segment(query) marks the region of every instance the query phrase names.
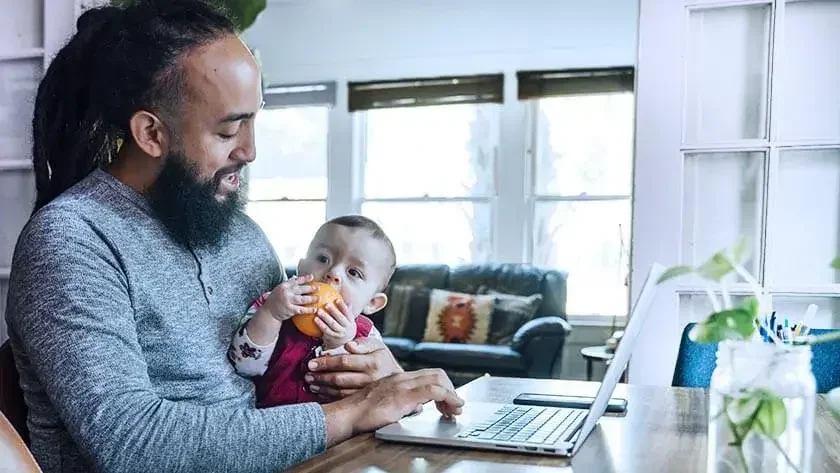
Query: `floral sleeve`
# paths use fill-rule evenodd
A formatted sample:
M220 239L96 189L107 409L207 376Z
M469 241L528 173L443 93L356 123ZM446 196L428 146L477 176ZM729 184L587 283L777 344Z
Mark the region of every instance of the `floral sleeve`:
M258 345L251 340L248 336L246 328L247 321L253 316L256 311L265 301L269 293L265 293L251 305L237 330L234 335L228 350L228 357L237 373L244 377L262 376L268 368L268 364L277 342L277 338L268 345Z

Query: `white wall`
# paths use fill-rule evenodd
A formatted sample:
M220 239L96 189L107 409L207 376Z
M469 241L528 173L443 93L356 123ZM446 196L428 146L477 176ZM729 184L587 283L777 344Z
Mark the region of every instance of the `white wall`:
M245 35L249 45L259 49L269 83L340 79L357 80L513 71L523 69L586 67L635 64L636 48L637 0L399 0L311 0L272 2Z
M330 112L330 153L342 154L342 159L331 159L329 172L344 176L351 172L352 120L346 109L346 81L493 73L505 73L505 103L501 111L500 158L497 174L506 178L499 181L499 215L526 212L515 199L522 196L524 181L522 158L526 146L523 135L527 110L516 98L515 71L588 67L626 66L636 64L637 0L405 0L274 0L245 35L248 45L259 50L267 82L272 84L332 80L338 81L338 106ZM585 346L602 344L609 335L609 328L578 326L567 341L560 376L569 379L585 379L585 365L579 350ZM521 260L519 228L498 228L494 240L500 261L516 262ZM351 212L352 195L338 179L329 182L331 195L346 195L335 208L327 208L328 216ZM603 374L603 366L595 367L596 380Z

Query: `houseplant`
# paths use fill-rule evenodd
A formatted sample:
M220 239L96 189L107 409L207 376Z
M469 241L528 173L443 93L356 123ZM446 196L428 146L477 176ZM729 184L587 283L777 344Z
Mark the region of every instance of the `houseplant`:
M714 311L693 327L689 337L697 343L718 343L717 365L710 384L708 471L745 473L764 471L784 471L807 473L810 469L816 395L815 383L810 364L811 354L810 345L840 340L840 332L814 337L779 338L772 329L762 329L761 317L770 313L770 297L743 265L749 247L743 238L735 247L716 252L708 261L697 267L682 265L669 268L660 278L658 283L690 274L699 276ZM734 305L725 278L734 272L749 284L753 295ZM840 411L840 387L828 394L829 403L836 414ZM840 269L840 257L831 262L833 267Z

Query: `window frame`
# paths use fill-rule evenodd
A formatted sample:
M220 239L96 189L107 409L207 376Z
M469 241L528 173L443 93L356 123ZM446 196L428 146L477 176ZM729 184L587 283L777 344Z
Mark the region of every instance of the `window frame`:
M520 100L518 94L517 71L504 72L503 99L498 104L498 139L492 167L493 191L487 196L442 197L438 196L406 197L364 197L364 168L367 145L366 141L367 119L366 110L349 111L349 89L351 81L336 81L334 90L335 102L328 110L326 219L347 214L360 214L365 202L400 203L455 203L466 202L488 205L491 218L491 232L489 236L492 262L532 264L535 206L538 202L627 199L632 204L632 194L625 196L575 196L537 195L534 188L536 124L538 100ZM613 314L605 315L565 314L572 325L614 327L623 325L627 315ZM624 241L624 247L628 252L632 242Z
M540 203L625 201L630 208L630 227L627 231L629 238L621 243L622 253L626 255L627 267L626 285L627 289L627 311L623 314L567 314L568 320L574 324L589 326L608 326L623 325L630 308L630 267L631 257L629 253L632 239L633 202L632 165L630 180L630 194L582 194L578 195L558 193L540 193L537 189L537 165L539 145L538 136L540 100L565 95L594 95L600 93L610 93L618 91L613 80L604 80L603 74L629 74L631 78L635 78L635 69L621 67L616 68L558 71L546 71L545 75L569 75L579 87L581 79L591 78L595 87L575 93L563 94L547 94L543 96L529 95L520 99L527 108L526 126L525 177L525 196L527 204L525 246L525 263L534 264L535 240L537 207ZM636 101L636 91L632 86L629 91ZM519 77L528 76L529 72L519 72ZM576 78L576 73L582 74ZM562 267L557 269L568 270Z
M252 199L247 195L245 201L247 215L247 206L252 203L268 204L311 203L323 203L325 211L323 217L327 217L329 211L330 189L330 128L332 112L335 108L338 84L332 81L324 82L277 84L271 84L263 86L263 106L259 113L268 110L274 110L309 107L322 107L326 109L327 119L327 150L325 158L327 188L325 198L293 198L287 197L263 199ZM297 261L279 261L283 266L296 265ZM245 178L247 182L250 178L249 169L246 165Z

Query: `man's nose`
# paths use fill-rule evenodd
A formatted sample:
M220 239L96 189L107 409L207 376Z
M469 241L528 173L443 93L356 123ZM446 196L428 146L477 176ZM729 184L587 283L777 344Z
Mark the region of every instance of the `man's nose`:
M242 137L239 145L233 152L231 157L237 161L245 163L250 163L254 161L256 157L256 150L253 126L246 126L241 135Z

